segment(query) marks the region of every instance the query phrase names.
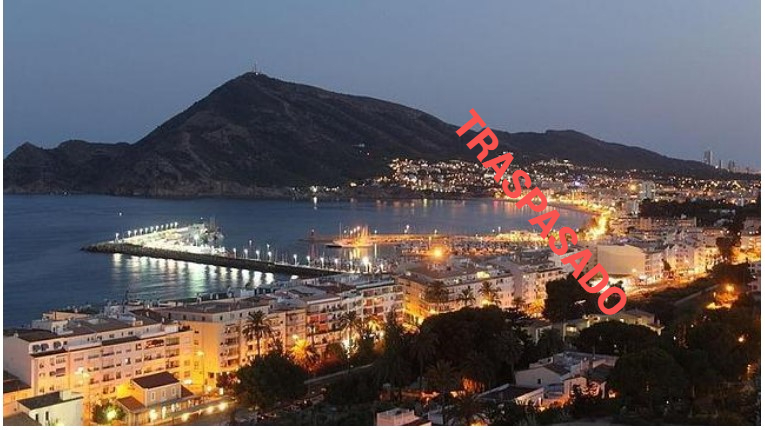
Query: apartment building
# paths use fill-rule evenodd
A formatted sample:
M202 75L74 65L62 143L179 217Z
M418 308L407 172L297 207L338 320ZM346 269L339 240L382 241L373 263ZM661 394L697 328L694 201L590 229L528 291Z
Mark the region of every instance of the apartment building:
M379 330L391 311L399 321L402 317L402 304L403 296L402 289L393 277L386 275L358 274L342 274L303 281L296 285L286 287L271 294L284 303L291 303L305 309L305 337L321 352L328 344L346 341L349 333L343 333L343 316L353 312L362 323L373 323Z
M127 395L132 380L139 377L164 372L170 373L173 377L190 383L192 379L193 333L178 323L164 321L157 314L128 312L115 307L102 314L67 320L44 319L33 321L31 328L5 330L3 340L3 368L17 377L19 381L28 386L34 396L60 392L71 392L82 396L86 411L95 403L111 402ZM86 420L90 414L85 413Z
M216 384L217 377L222 374L235 372L240 366L249 362L258 353L258 342L262 353L275 346L278 340L284 345L286 330L286 312L271 312L272 301L253 298L227 298L221 300L199 301L172 307L157 308L153 310L168 320L174 321L189 329L193 336L193 367L200 379L192 381L194 385L204 387L205 391L210 391ZM265 322L271 327L271 335L258 339L247 335L245 328L251 315L261 311L265 317Z
M404 313L404 322L417 325L430 315L447 312L455 311L465 306L480 305L487 305L494 301L502 308L508 308L513 306L513 293L515 288L512 273L504 269L489 267L480 267L470 263L456 264L449 263L442 265L418 266L407 270L404 274L397 277L397 282L403 287ZM439 298L433 298L429 291L435 283L443 286L443 296ZM485 282L495 290L494 297L489 297L481 293L481 288ZM467 300L462 296L463 291L472 291L473 298L472 302Z

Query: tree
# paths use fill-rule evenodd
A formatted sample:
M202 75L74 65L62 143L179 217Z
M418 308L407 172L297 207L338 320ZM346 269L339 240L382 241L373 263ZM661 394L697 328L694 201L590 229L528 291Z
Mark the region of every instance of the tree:
M508 313L494 306L480 308L466 307L454 312L444 313L431 316L425 320L421 326L421 330L431 330L438 340L438 346L436 360L445 360L461 370L467 366L468 356L471 351L482 354L488 359L495 380L511 380L516 361L523 353L522 335L517 327L512 322ZM505 342L509 338L514 338L513 342ZM512 357L513 365L509 362L508 357ZM508 349L508 345L513 345L513 349Z
M483 281L480 288L479 292L483 298L482 300L483 306L500 306L501 304L499 298L498 293L501 289L493 287L489 281Z
M485 354L480 352L470 351L467 356L467 360L462 364L461 369L462 376L467 380L464 387L467 391L476 393L481 392L493 385L495 378L494 371L494 367Z
M617 321L607 321L598 323L581 331L579 335L573 342L579 351L587 353L593 353L615 355L620 355L631 352L635 352L645 348L658 345L659 341L658 335L647 327L628 324Z
M419 332L415 337L410 350L419 367L419 376L420 390L422 392L425 364L434 358L436 354L436 350L438 343L438 338L432 331L429 326L421 327Z
M304 383L308 376L307 372L279 351L272 351L264 356L257 356L251 363L240 368L236 373L239 382L234 388L241 405L269 408L279 401L296 399L306 393L306 387Z
M449 395L451 391L459 388L459 379L457 371L449 362L443 360L439 360L426 371L426 379L428 382L428 387L432 390L438 392L441 397L442 414L444 413ZM446 422L445 416L443 421Z
M454 404L449 411L449 415L452 421L447 425L458 425L467 426L479 424L484 425L488 424L487 410L485 406L475 395L470 394L466 394L456 398ZM445 417L444 418L444 423L447 424Z
M523 346L519 340L516 332L517 328L513 327L507 327L498 333L496 336L495 342L493 342L493 348L496 352L496 356L500 357L500 360L510 366L510 376L513 382L515 382L515 366L523 353Z
M98 424L104 425L109 424L116 420L122 420L125 414L122 408L113 403L109 402L104 404L95 404L92 411L92 420Z
M358 365L364 365L370 363L374 360L376 355L375 348L375 339L374 334L369 326L366 326L361 329L360 335L357 341L355 351L351 358L352 362Z
M542 313L544 317L553 322L562 322L568 320L580 318L586 314L595 313L599 312L597 304L598 295L586 292L571 274L565 278L552 281L546 284L547 297L545 301L545 307Z
M562 338L562 335L560 331L556 329L550 329L542 332L535 346L535 356L539 359L553 355L565 351L565 344Z
M404 335L404 328L397 322L395 313L392 310L387 317L384 329L384 345L382 355L374 362L374 369L378 382L383 383L389 383L394 387L399 388L399 400L401 397L401 391L406 384L410 381L410 366L406 358Z
M471 287L468 286L460 292L459 298L458 298L461 303L465 306L472 306L475 302L475 296Z
M315 347L306 339L298 339L295 343L291 350L291 356L296 363L305 369L312 369L317 363L319 357Z
M449 298L448 295L449 294L446 286L443 282L439 281L435 281L426 286L425 296L425 300L430 303L441 304L447 302Z
M266 319L266 315L261 311L254 312L250 312L246 321L242 332L247 340L251 342L254 338L257 342L257 355L261 357L261 340L266 337L270 337L272 333L271 327Z
M358 316L356 311L348 311L350 312L343 313L340 318L340 325L341 331L347 331L349 348L351 343L351 337L353 333L359 334L361 329L363 325L361 320Z
M683 370L670 354L660 348L649 348L623 355L617 362L608 379L609 387L617 392L625 402L633 402L638 405L647 406L653 410L657 410L668 402L676 400L684 395L687 383Z

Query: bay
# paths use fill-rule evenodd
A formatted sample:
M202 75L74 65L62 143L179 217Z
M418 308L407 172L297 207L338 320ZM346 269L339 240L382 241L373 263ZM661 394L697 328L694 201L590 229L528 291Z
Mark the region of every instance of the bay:
M173 222L184 224L213 218L225 234L224 245L228 248L260 250L263 256L267 247L281 259L291 261L296 253L303 262L306 255L329 254L332 250L313 248L305 240L313 229L317 235L337 235L340 227L368 226L370 232L389 233L403 232L408 224L411 233L428 233L438 230L439 234L459 233L463 234L486 233L499 227L504 231L530 228L528 220L537 214L525 208L518 210L513 203L488 199L476 200L326 201L284 201L221 199L168 200L86 195L68 196L5 195L3 199L4 224L3 253L3 320L5 326L27 324L46 310L85 303L100 305L107 299L135 298L152 299L192 297L200 293L288 279L286 275L268 274L167 260L87 253L80 250L83 245L113 239L116 232ZM560 208L561 218L557 225L578 227L589 218L587 214Z

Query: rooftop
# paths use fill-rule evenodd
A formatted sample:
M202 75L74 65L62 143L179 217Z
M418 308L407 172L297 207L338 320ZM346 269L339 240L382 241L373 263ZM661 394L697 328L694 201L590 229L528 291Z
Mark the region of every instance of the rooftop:
M167 372L163 372L155 374L134 378L133 382L145 389L149 389L179 383L178 379L177 379L171 374Z
M480 398L496 401L514 400L517 398L541 389L540 387L530 387L505 384L480 394Z
M162 309L163 312L183 312L201 314L214 314L228 312L238 310L245 310L254 309L260 307L269 306L269 302L264 300L254 299L238 299L234 300L228 299L218 301L204 301L196 303L191 303L176 307Z
M30 417L24 413L15 413L17 414L10 415L3 418L2 422L3 426L41 426L41 424Z
M19 328L20 329L10 329L4 330L4 336L15 336L27 342L31 342L47 340L54 339L60 337L59 335L48 330Z
M20 400L17 401L19 403L29 410L34 410L59 404L82 399L82 397L72 397L66 398L62 397L62 392L54 392Z
M31 388L29 385L23 382L16 376L6 371L3 371L3 393L10 393L19 391Z

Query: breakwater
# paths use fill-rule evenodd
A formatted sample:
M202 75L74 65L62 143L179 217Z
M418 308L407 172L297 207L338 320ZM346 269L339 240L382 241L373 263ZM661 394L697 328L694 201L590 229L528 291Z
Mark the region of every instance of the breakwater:
M304 277L316 277L342 273L338 271L324 268L292 265L260 260L237 258L219 255L203 254L147 247L128 243L103 242L82 247L82 250L95 253L122 254L134 256L176 260L208 265L258 271L265 273L279 273Z

